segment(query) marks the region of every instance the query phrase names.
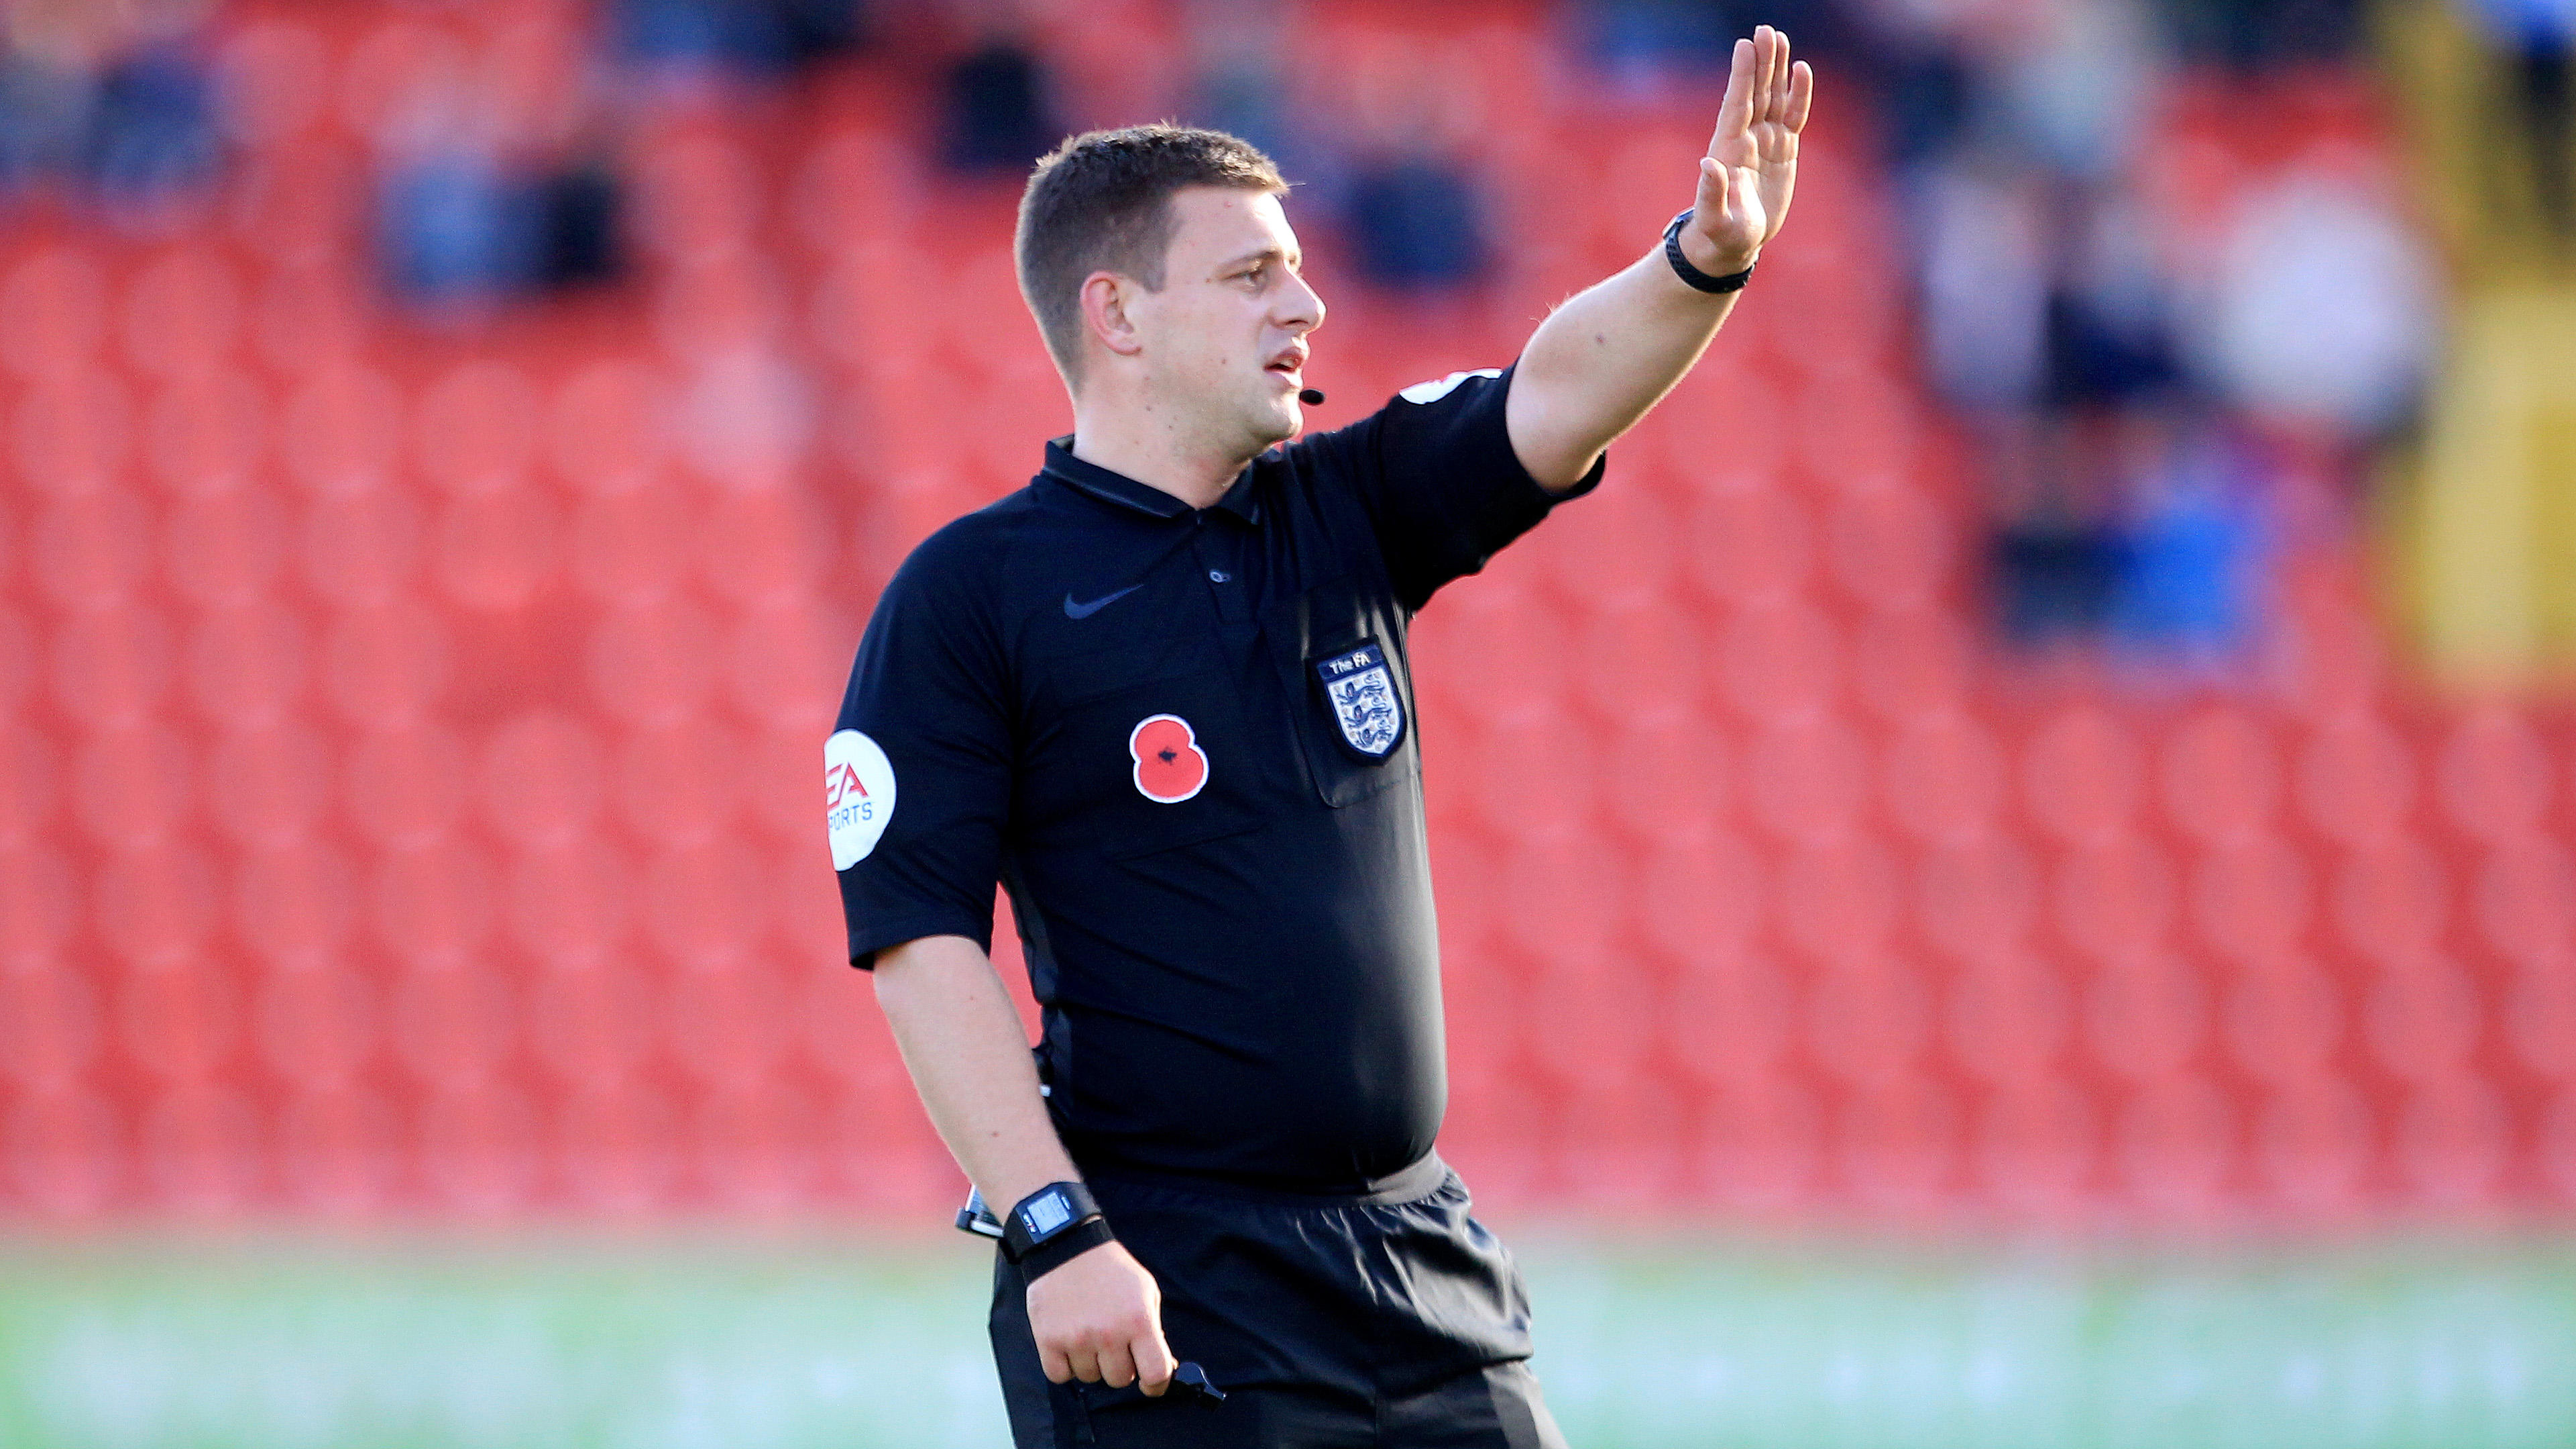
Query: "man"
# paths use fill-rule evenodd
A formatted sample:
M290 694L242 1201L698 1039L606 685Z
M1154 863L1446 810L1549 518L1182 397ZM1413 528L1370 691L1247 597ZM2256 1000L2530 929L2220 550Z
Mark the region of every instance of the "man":
M1560 1445L1528 1369L1527 1309L1519 1275L1431 1148L1446 1097L1437 959L1405 640L1414 610L1601 476L1604 451L1696 362L1788 207L1813 76L1768 26L1740 43L1694 205L1639 262L1556 309L1512 368L1421 384L1355 426L1298 442L1308 336L1323 320L1267 158L1232 137L1160 125L1077 137L1040 163L1023 203L1016 251L1024 292L1073 397L1076 426L1026 489L938 531L899 570L871 618L827 759L831 834L855 964L874 969L877 994L933 1122L984 1199L1008 1212L990 1327L1018 1446ZM1010 891L1045 1024L1034 1063L987 953L996 879Z

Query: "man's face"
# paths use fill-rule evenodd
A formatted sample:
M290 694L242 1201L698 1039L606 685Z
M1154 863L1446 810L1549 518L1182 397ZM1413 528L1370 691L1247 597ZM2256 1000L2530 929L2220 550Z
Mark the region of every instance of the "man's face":
M1323 321L1325 305L1299 274L1303 254L1276 195L1242 188L1192 187L1176 193L1171 200L1176 223L1160 291L1138 295L1132 305L1154 398L1173 407L1172 425L1248 456L1298 433L1303 421L1298 399L1307 347L1303 337Z

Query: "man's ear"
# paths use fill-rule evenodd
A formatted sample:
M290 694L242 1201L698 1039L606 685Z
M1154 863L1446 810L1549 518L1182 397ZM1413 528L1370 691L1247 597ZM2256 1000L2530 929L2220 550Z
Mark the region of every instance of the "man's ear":
M1142 351L1143 343L1129 306L1142 289L1131 279L1116 273L1098 270L1086 278L1079 295L1086 330L1106 349L1118 355L1132 356Z

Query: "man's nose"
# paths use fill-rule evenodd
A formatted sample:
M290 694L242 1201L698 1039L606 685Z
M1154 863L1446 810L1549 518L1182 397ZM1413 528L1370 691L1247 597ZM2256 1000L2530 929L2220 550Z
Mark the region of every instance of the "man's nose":
M1276 321L1284 328L1300 332L1311 331L1322 324L1327 309L1319 294L1300 276L1292 276L1291 286L1282 290Z

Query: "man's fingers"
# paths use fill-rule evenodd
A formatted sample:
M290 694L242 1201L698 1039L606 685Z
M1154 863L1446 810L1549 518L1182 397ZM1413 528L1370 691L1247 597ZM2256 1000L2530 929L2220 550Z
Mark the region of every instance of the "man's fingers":
M1734 45L1728 83L1710 145L1711 154L1728 138L1742 134L1750 124L1754 94L1754 43L1740 38Z
M1802 60L1793 66L1789 107L1784 122L1793 133L1802 131L1807 121L1812 103L1814 78L1811 67Z
M1756 54L1755 84L1751 96L1750 119L1757 120L1765 118L1769 113L1780 48L1780 33L1764 24L1756 28L1754 39Z
M1138 1373L1127 1344L1114 1343L1103 1347L1097 1359L1101 1382L1112 1388L1124 1388L1135 1382Z
M1067 1355L1059 1350L1040 1344L1042 1372L1049 1382L1061 1384L1072 1380L1073 1374Z
M1141 1389L1147 1396L1160 1397L1167 1391L1177 1367L1177 1362L1157 1326L1149 1335L1137 1339L1130 1345Z
M1066 1354L1071 1378L1084 1382L1098 1382L1101 1377L1097 1351L1085 1345L1069 1349Z
M1772 86L1766 120L1785 121L1790 103L1793 72L1790 42L1785 32L1776 32L1775 61L1772 72Z

